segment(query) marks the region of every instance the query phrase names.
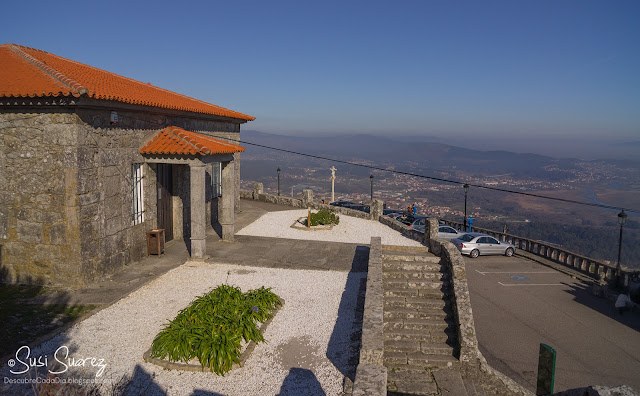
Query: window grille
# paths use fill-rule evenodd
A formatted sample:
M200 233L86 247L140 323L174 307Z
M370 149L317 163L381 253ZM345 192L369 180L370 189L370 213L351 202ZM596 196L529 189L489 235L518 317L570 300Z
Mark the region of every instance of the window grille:
M132 182L132 221L133 225L141 224L144 220L144 205L143 182L143 164L139 163L137 164L132 164L131 180Z
M221 173L221 162L213 162L212 165L212 190L213 198L221 197L222 193L222 188L221 184L222 180Z

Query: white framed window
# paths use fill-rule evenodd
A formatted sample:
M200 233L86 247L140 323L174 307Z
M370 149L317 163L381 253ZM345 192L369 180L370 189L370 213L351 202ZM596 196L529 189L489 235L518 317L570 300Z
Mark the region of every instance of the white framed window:
M142 223L144 220L144 205L143 182L143 163L138 163L136 164L132 164L131 170L132 200L132 224L135 225Z
M222 193L222 189L221 182L222 184L221 169L221 162L213 162L212 165L212 192L213 198L221 197Z

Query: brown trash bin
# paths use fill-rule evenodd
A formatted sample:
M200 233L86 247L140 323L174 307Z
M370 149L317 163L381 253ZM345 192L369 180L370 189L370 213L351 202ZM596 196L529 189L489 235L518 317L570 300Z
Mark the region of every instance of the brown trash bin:
M151 254L155 254L159 256L164 253L165 247L165 229L153 229L147 232L147 257Z

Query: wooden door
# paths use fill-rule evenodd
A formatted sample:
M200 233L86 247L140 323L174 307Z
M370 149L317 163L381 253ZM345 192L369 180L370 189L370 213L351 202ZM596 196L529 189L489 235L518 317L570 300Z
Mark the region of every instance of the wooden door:
M172 190L172 169L171 164L157 164L157 204L158 224L158 228L163 228L165 231L165 240L169 241L173 239L173 221L172 198L171 194Z

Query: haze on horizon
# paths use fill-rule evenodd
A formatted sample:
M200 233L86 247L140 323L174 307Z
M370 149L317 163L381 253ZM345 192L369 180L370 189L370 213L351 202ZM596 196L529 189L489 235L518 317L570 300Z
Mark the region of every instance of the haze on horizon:
M2 43L11 42L32 47L257 117L242 128L285 135L373 134L394 137L413 136L462 147L539 153L559 157L640 159L640 23L640 1L624 0L614 2L574 0L513 2L508 0L441 2L407 1L391 3L385 1L265 2L155 2L151 5L117 0L106 6L101 3L70 1L62 7L55 3L10 2L3 7L7 17ZM64 21L82 29L82 35Z

